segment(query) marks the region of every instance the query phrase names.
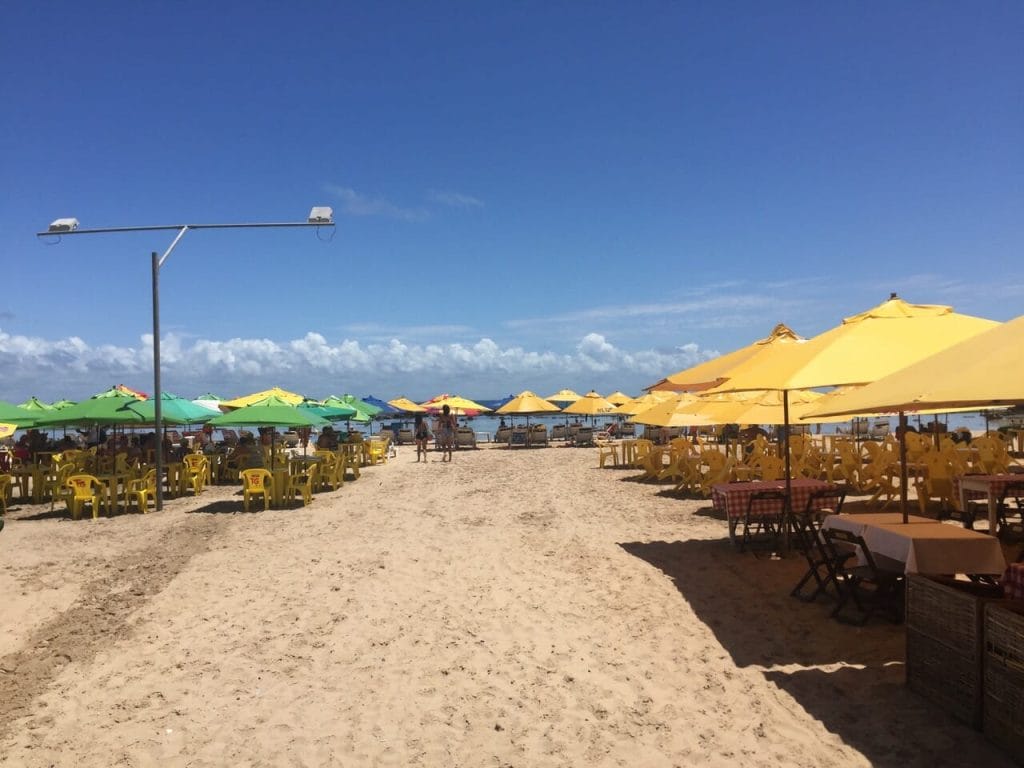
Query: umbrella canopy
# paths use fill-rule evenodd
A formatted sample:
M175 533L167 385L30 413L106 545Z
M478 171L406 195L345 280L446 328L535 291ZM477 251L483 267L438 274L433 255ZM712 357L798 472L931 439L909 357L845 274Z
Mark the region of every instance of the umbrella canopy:
M76 404L75 401L65 399L61 399L51 404L52 408L55 410L60 410Z
M39 400L34 395L24 402L18 405L18 407L31 412L45 412L54 410L54 407Z
M570 389L562 389L552 395L544 398L557 404L567 404L575 402L581 398L582 396Z
M638 414L661 403L674 399L675 394L667 391L652 391L640 397L631 400L618 406L615 412L618 415L630 416Z
M200 395L193 399L193 401L198 400L219 401L223 400L223 398L215 394L209 392Z
M894 295L887 301L863 313L844 319L842 324L803 343L772 344L722 374L728 379L716 390L771 389L792 390L872 382L958 342L997 326L996 321L955 313L950 306L908 304Z
M94 395L93 398L130 398L138 401L148 399L146 394L130 388L121 384L117 384L105 391Z
M710 426L717 423L696 412L700 399L695 394L683 392L661 399L633 416L629 420L636 423L662 427L705 426Z
M844 319L842 324L803 343L775 344L727 371L727 380L718 390L782 389L784 413L788 416L788 392L792 390L873 382L951 345L994 327L995 321L954 313L949 306L908 304L892 294L889 300L863 313ZM787 492L790 480L789 428L784 431ZM906 523L906 476L901 481L901 503Z
M968 408L1018 404L1024 402L1024 315L971 337L863 387L847 393L842 400L834 399L822 407L810 412L806 418L831 415Z
M287 391L275 386L271 389L236 398L232 400L223 400L218 403L223 408L241 408L264 400L269 397L275 397L291 405L296 405L304 400L303 396L292 392Z
M363 402L373 406L378 409L377 415L384 416L390 416L401 412L402 411L389 403L372 396L368 396L363 398L362 397Z
M333 395L324 400L323 404L328 406L337 407L346 407L354 410L355 414L346 418L359 422L368 422L372 420L377 411L374 407L350 394L346 394L340 397Z
M557 413L561 410L555 405L530 391L524 391L497 409L494 413L505 415L531 415L549 413Z
M727 393L701 396L695 409L697 413L712 420L717 424L760 424L783 425L787 423L784 402L784 393L778 390ZM811 390L798 390L788 393L789 421L793 422L815 407L824 394ZM825 422L837 422L848 420L841 417L819 419Z
M614 405L619 406L631 401L633 398L620 391L615 391L604 398Z
M589 416L611 414L616 411L616 407L611 403L595 391L591 391L563 409L563 413L581 415L591 415Z
M409 413L425 413L427 409L405 397L401 397L388 401L389 404L401 411Z
M220 427L251 426L296 427L313 426L322 426L329 423L326 419L275 396L270 396L250 404L216 416L208 422L211 426Z
M69 425L92 426L123 424L140 424L144 422L144 417L124 406L141 402L137 397L120 392L108 391L62 409L40 414L36 421L36 426L64 426Z
M34 413L30 412L19 406L5 401L0 401L0 423L8 424L12 424L18 427L29 427L33 426L37 419L45 414L42 412Z
M210 409L196 404L190 400L176 396L164 391L161 395L161 421L166 424L178 425L203 423L220 414L219 410ZM146 423L155 423L155 403L153 399L131 403L127 403L124 407L138 413Z
M487 412L491 411L485 406L476 402L460 396L442 395L430 401L421 404L422 406L431 410L441 410L444 405L448 405L451 412L457 415L473 415L474 413Z
M720 383L729 372L752 357L756 357L764 353L765 348L774 346L780 342L787 344L804 339L782 323L778 323L767 338L758 340L747 346L671 375L649 388L649 391L698 391L712 387Z
M351 407L343 405L327 405L313 401L306 401L296 406L300 409L305 410L330 421L337 421L345 419L349 419L356 415L357 411Z

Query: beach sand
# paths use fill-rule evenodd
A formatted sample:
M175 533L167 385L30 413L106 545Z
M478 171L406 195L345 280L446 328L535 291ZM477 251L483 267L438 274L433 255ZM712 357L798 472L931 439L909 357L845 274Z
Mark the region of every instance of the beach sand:
M773 560L735 552L723 521L705 501L674 499L663 486L638 483L632 470L598 469L594 449L482 450L458 452L453 463L416 463L412 447L401 447L396 457L304 508L242 514L238 487L217 486L197 497L170 501L162 512L74 522L42 505L13 505L0 547L0 766L711 766L1011 765L1003 753L904 686L904 629L883 622L855 628L829 620L827 604L805 604L787 595L804 568L800 558Z

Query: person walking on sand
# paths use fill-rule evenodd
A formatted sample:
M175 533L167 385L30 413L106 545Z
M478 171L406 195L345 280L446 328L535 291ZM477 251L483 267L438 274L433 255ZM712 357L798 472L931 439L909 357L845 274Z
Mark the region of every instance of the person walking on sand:
M429 429L421 414L416 414L415 419L414 436L415 440L417 461L419 463L421 454L424 462L427 462L428 441L430 437Z
M451 412L450 408L447 404L442 407L442 413L438 420L438 436L442 452L442 461L451 461L453 457L453 449L457 424L456 417Z

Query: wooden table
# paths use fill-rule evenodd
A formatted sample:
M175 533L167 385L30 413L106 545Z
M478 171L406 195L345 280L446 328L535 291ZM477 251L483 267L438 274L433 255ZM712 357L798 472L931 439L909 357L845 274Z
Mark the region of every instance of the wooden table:
M954 525L919 519L907 524L894 523L852 522L860 515L830 515L824 521L823 528L843 528L850 531L849 525L860 526L859 534L870 551L905 564L905 573L942 574L1002 574L1007 566L998 539Z
M966 512L968 499L987 498L988 506L989 534L993 536L997 534L997 520L998 504L1005 488L1010 483L1024 481L1024 475L1014 474L1000 474L996 475L966 475L954 478L954 495L959 496L961 512Z

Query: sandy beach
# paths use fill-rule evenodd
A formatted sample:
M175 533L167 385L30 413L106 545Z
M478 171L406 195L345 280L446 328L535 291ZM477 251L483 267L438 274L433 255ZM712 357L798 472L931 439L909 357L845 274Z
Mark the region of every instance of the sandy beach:
M787 596L805 564L798 558L775 560L735 552L724 521L706 501L675 498L662 486L637 483L634 470L598 469L595 449L481 450L458 452L453 463L417 463L411 446L334 492L318 494L310 507L243 514L239 486L215 486L197 497L169 501L162 512L71 522L63 511L15 501L0 537L0 765L7 766L826 766L1011 765L1002 752L904 687L904 628L877 621L858 629L828 619L829 605L803 603Z

